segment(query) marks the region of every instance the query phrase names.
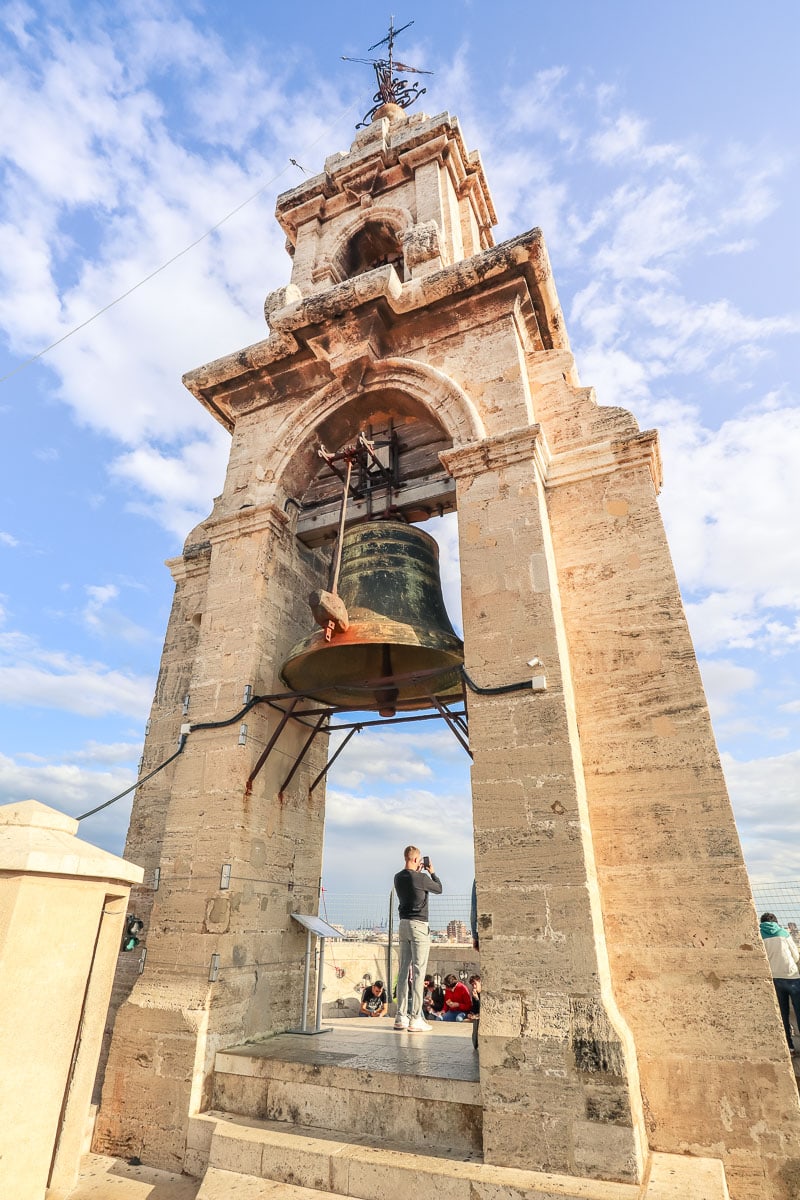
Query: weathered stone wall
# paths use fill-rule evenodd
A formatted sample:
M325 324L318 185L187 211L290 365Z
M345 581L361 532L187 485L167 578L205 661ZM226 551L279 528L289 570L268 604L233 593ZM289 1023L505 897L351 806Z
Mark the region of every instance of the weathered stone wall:
M797 1094L780 1025L773 1019L774 991L765 964L745 868L698 670L646 463L561 484L548 493L565 623L568 633L592 829L615 992L636 1041L649 1141L655 1150L702 1155L721 1147L733 1196L769 1198L782 1194L779 1180L788 1157L796 1157Z
M283 1029L299 1021L305 936L290 916L291 911L316 912L324 821L324 786L309 794L309 783L325 764L325 738L319 739L285 794L277 793L308 733L290 725L248 793L244 783L279 719L274 710L262 705L246 713L247 743L239 746L239 724L193 731L172 772L160 848L160 884L151 904L145 969L117 1014L95 1138L96 1148L175 1169L182 1165L188 1116L205 1106L215 1050L248 1036ZM277 672L292 644L308 629L305 595L319 580L316 558L294 541L282 512L243 510L217 513L206 525L212 551L189 681L190 713L183 720L201 722L225 721L241 709L245 684L257 695L283 690ZM164 672L168 675L184 649L183 627L177 619L171 628L176 642L166 647ZM172 690L155 703L167 724L177 698ZM149 795L137 796L132 825L137 831L148 820L137 811L150 805ZM231 869L230 887L221 888L221 870L226 863ZM210 980L213 953L219 955L218 977ZM160 722L154 722L150 732L160 737Z
M482 968L481 1080L484 1109L484 1154L487 1161L610 1179L639 1179L646 1146L633 1043L614 1005L604 940L579 745L552 553L545 521L543 486L533 463L537 431L497 438L446 457L457 481L467 671L483 687L503 686L527 676L527 660L536 656L548 665L548 691L543 696L524 691L494 696L470 696L473 804Z
M184 555L170 563L176 584L155 693L147 726L140 775L145 775L173 755L178 745L181 725L190 718L183 714L184 697L190 696L192 669L203 613L211 548L200 525L187 538ZM172 764L137 789L126 840L125 857L144 869L144 882L131 891L130 911L143 920L146 933L151 929L156 869L160 868L175 768ZM95 1101L99 1102L112 1031L117 1011L129 994L138 977L141 955L137 952L121 956L115 977L98 1069Z

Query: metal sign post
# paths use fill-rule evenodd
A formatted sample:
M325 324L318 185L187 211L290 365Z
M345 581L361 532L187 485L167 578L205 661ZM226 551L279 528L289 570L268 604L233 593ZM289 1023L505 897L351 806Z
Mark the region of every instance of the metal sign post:
M291 917L307 930L306 950L304 964L304 973L302 1019L300 1028L291 1029L287 1032L305 1035L314 1035L331 1031L332 1027L322 1027L321 1020L325 940L329 937L340 939L342 934L318 916L292 913ZM319 938L319 955L316 1006L316 1020L314 1028L308 1028L308 1002L310 983L312 934Z

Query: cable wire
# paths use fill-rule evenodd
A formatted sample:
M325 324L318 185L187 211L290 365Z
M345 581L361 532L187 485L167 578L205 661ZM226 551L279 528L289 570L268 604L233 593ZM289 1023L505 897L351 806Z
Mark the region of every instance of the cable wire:
M138 787L142 783L146 782L172 762L183 752L188 734L180 734L178 749L167 759L145 776L139 778L127 789L102 804L76 818L79 822L101 811L117 801L123 798Z
M190 243L121 294L47 346L30 356L5 375L0 378L0 384L4 383L30 365L37 361L118 304L165 270L209 237L240 211L270 188L292 166L300 166L291 157L286 165L258 189ZM333 129L354 106L348 104L327 128L304 149L310 150L331 133Z
M496 695L507 694L519 691L528 690L532 690L533 685L532 680L519 681L515 683L493 687L483 687L475 683L462 665L460 669L460 672L469 689L476 694L481 695Z

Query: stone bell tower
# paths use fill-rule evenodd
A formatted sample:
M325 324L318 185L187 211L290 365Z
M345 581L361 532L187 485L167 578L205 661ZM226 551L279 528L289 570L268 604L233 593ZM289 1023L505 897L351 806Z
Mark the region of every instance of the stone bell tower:
M446 113L432 118L387 105L320 174L279 197L277 212L292 260L291 281L266 299L268 338L188 374L185 385L233 437L225 490L170 567L177 585L145 750L145 772L173 753L183 725L191 726L183 753L138 792L125 855L146 868L147 955L141 975L121 976L95 1147L175 1169L185 1164L188 1119L208 1105L214 1053L252 1036L288 1030L300 1017L302 936L289 913L317 911L325 790L309 786L325 765L325 739L316 741L287 786L287 764L299 757L308 729L280 719L268 702L240 713L250 697L281 693L280 664L309 627L306 597L328 568L323 544L334 524L320 479L319 443L334 451L368 428L393 429L403 447L392 495L393 508L412 522L434 512L458 511L466 671L484 692L468 695L482 981L480 1064L484 1163L619 1183L626 1198L646 1185L652 1151L723 1160L734 1200L788 1196L800 1111L701 683L656 500L662 473L656 436L579 384L542 234L536 229L494 246L494 211L480 157L466 150L458 122ZM545 665L547 690L501 690L525 677L534 656ZM348 508L348 522L367 516L363 497Z

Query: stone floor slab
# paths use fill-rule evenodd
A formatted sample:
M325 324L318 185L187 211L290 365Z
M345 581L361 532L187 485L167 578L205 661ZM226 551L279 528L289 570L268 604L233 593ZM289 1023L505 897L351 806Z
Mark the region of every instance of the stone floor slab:
M415 1034L393 1031L393 1018L366 1020L352 1018L326 1021L332 1032L313 1036L283 1034L217 1052L217 1068L230 1073L250 1073L249 1060L264 1060L266 1070L269 1060L310 1065L338 1067L397 1075L475 1082L479 1080L478 1055L471 1043L472 1029L470 1022L434 1022L430 1032Z
M664 1154L653 1154L642 1200L730 1200L723 1165L720 1160L688 1158Z
M88 1153L83 1159L78 1183L66 1200L196 1200L200 1184L199 1180L143 1166L132 1166L122 1160Z

